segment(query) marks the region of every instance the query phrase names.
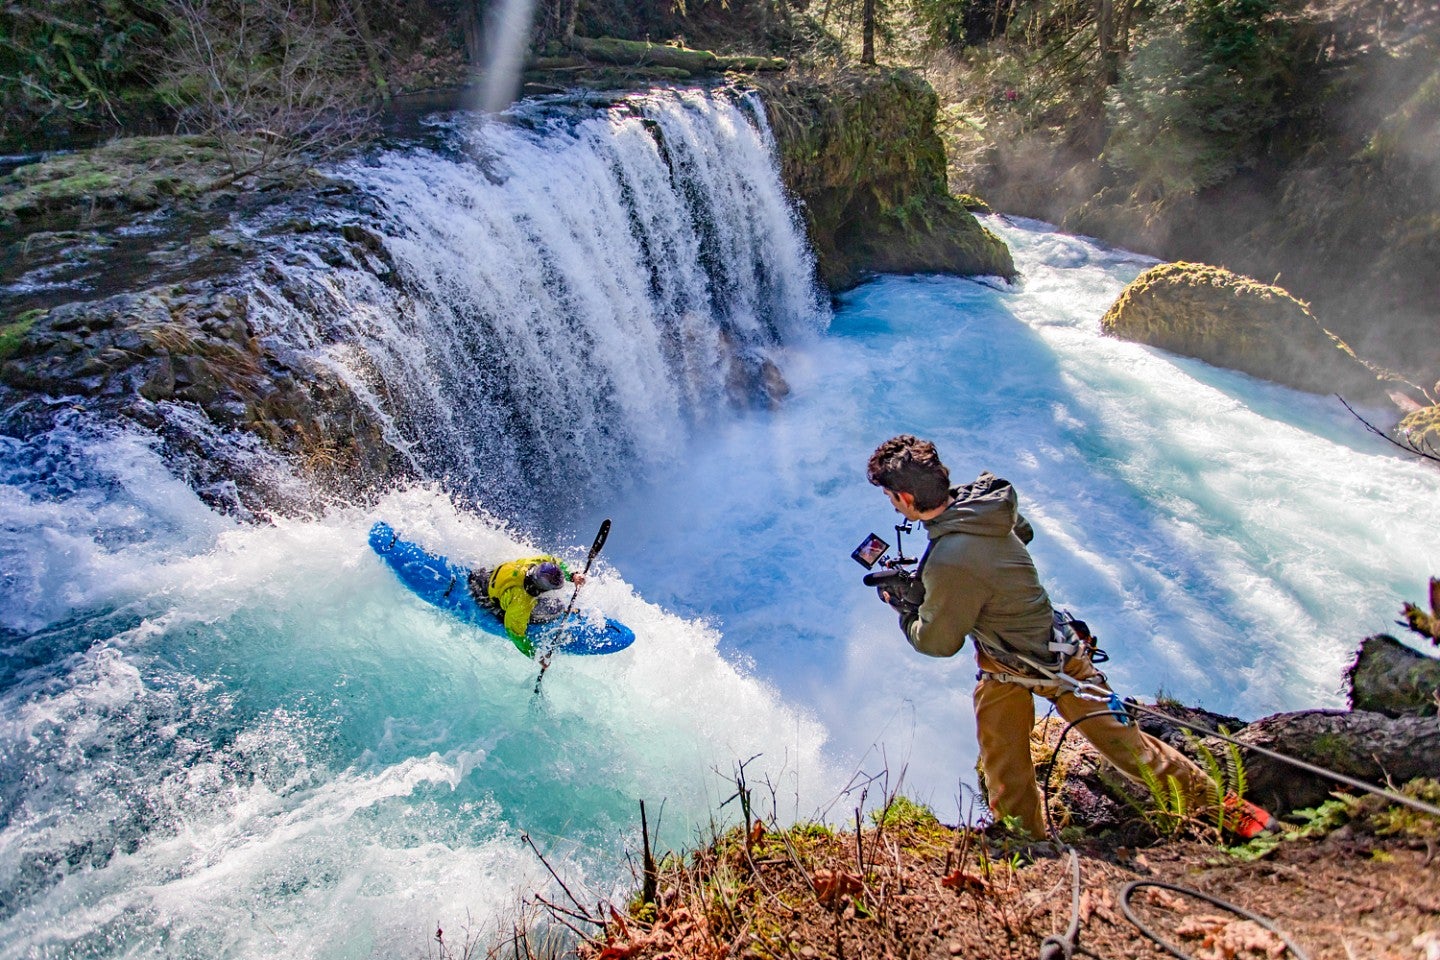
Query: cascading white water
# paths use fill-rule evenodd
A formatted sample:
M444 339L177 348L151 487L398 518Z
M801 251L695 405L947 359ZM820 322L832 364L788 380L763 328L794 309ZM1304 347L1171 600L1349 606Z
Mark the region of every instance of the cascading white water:
M553 665L541 700L531 698L535 665L408 595L366 547L365 532L377 516L460 561L488 564L534 550L582 552L515 532L670 456L695 424L715 416L785 342L815 337L828 319L813 282L814 267L780 186L762 117L749 102L659 93L609 110L526 108L505 122L452 119L443 136L450 152L402 150L344 170L375 205L386 256L335 266L300 246L269 265L253 292L250 317L274 349L300 351L349 383L430 484L381 496L370 512L336 507L323 517L253 527L213 512L163 465L156 439L66 413L49 434L0 446L0 957L410 956L440 927L461 938L468 916L482 938L504 923L522 896L551 882L520 838L527 834L586 898L625 897L624 848L637 827L637 799L663 809L662 846L693 843L718 814L735 763L774 787L782 817L802 817L835 792L819 726L717 653L716 632L644 602L602 558L580 601L634 628L634 652ZM497 510L518 499L508 516L457 509L452 494ZM163 411L176 429L195 413L178 407ZM571 490L558 507L535 490Z
M736 400L748 402L771 351L822 331L828 317L815 285L813 261L784 193L759 104L693 92L662 92L602 110L527 106L506 121L459 117L444 132L447 151L390 152L342 171L382 208L377 226L399 275L383 281L367 270L285 269L285 282L261 287L254 312L264 328L315 353L367 401L418 471L512 513L531 511L534 497L610 488L633 471L663 462L685 439L689 425Z

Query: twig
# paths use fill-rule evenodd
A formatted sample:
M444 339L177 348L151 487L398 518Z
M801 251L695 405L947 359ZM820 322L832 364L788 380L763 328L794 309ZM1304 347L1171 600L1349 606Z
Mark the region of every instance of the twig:
M587 921L603 927L604 923L589 916L584 905L579 902L568 887L551 866L531 838L528 833L523 833L522 838L523 842L530 846L547 870L556 881L569 899L584 916Z
M577 917L578 915L565 910L537 895L538 900L551 911L553 920L569 929L583 939L590 940L590 935L580 930L566 920L565 916ZM587 917L584 921L597 925L603 930L606 925Z
M657 868L651 850L645 804L641 798L639 805L642 823L643 867L642 901L647 904L653 904L656 896L657 882Z
M866 874L864 858L864 851L861 814L860 807L855 808L857 863L862 881Z
M547 899L542 894L532 893L536 900L550 912L562 914L584 922L603 925L603 923L583 914L565 908Z
M1402 443L1393 438L1373 425L1363 417L1341 396L1337 394L1337 398L1355 418L1359 420L1369 431L1382 438L1393 445L1413 455L1440 463L1440 456L1426 443L1426 449L1422 449L1413 441Z

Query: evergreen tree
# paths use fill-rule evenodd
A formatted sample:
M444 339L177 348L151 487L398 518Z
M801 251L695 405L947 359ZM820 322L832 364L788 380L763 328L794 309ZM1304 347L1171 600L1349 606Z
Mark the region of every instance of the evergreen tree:
M1296 65L1289 24L1279 0L1180 0L1158 12L1106 100L1111 129L1104 156L1112 165L1133 175L1135 196L1148 199L1191 193L1222 181L1242 167L1254 164L1263 151L1264 136L1283 116Z

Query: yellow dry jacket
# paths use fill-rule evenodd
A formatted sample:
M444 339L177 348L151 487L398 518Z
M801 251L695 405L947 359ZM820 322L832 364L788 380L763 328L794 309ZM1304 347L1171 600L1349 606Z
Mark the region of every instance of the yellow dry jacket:
M574 579L565 562L556 557L546 555L513 560L496 567L491 573L487 593L490 599L498 605L503 613L504 625L508 636L521 652L530 657L534 656L534 647L526 635L538 598L527 591L524 583L526 574L532 566L545 562L553 562L559 566L566 582Z

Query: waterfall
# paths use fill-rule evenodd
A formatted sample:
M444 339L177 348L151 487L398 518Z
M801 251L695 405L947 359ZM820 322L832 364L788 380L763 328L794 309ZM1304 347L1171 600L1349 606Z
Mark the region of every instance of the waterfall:
M437 144L386 151L339 171L375 206L373 250L338 268L311 260L276 266L254 292L251 315L267 335L287 340L337 374L370 409L415 472L503 512L533 520L543 499L619 484L635 470L662 462L718 407L772 400L779 381L775 351L823 331L829 315L815 282L813 258L780 181L769 131L757 99L693 91L663 91L592 107L528 103L498 119L461 115L436 125Z

